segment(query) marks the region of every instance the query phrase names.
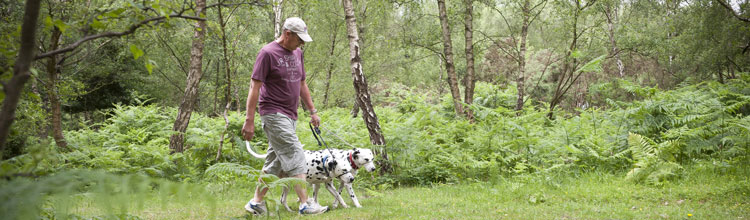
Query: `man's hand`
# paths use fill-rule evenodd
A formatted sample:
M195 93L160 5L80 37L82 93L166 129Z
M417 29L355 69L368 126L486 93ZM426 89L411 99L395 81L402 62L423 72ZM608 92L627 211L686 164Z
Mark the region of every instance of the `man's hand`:
M246 119L244 123L241 131L243 136L245 140L249 141L252 140L252 139L254 135L254 120L252 119Z
M320 125L321 118L316 114L318 113L313 113L312 115L311 113L311 118L310 123L315 127L319 127Z

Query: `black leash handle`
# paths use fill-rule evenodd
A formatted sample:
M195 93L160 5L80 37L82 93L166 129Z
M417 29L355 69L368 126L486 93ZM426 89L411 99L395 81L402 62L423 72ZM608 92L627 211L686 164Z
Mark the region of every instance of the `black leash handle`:
M320 138L318 137L321 133L320 129L318 127L314 127L313 128L312 123L308 123L311 130L319 146L323 146L322 142L321 144L322 135Z
M313 128L312 123L308 123L309 126L315 138L319 145L320 146L326 146L324 147L328 150L332 157L334 156L331 150L323 139L321 133L321 129L320 131L319 127L314 127Z

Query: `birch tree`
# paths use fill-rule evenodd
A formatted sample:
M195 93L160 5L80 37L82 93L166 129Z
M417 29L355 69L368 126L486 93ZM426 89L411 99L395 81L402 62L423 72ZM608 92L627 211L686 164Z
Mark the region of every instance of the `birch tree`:
M187 129L194 106L198 96L199 85L202 75L202 62L206 24L205 20L196 21L192 44L191 55L189 70L189 74L187 78L186 86L183 98L179 108L177 117L172 130L177 132L170 137L170 151L173 153L177 152L181 153L184 149L184 135ZM205 12L206 4L205 0L196 0L196 9L195 7L196 16L201 17L205 17Z
M451 92L453 100L454 108L456 115L460 117L460 116L464 115L463 104L458 84L458 78L455 69L452 50L451 33L444 0L438 0L439 19L441 24L443 44L443 57L448 77L447 77Z
M473 103L473 96L475 83L474 72L475 68L474 63L473 31L473 0L464 0L465 8L464 18L465 32L465 45L466 67L466 74L464 78L465 88L465 95L464 100L468 106ZM469 120L473 120L473 114L470 108L467 108L465 111L466 116Z
M371 98L361 62L359 40L357 25L351 0L344 0L343 3L349 43L350 53L350 63L356 96L356 101L363 112L362 117L368 129L371 143L374 145L384 146L386 144L378 119L371 102ZM380 166L382 170L388 172L391 170L388 162L388 155L384 147L378 152L380 157L384 159Z

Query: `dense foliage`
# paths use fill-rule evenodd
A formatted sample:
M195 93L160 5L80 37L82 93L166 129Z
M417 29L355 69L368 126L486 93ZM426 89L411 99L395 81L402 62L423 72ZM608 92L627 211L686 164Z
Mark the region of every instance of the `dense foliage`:
M714 161L722 167L748 163L750 146L750 76L724 83L707 82L669 91L635 86L623 80L624 89L641 99L630 103L611 101L611 106L600 109L583 109L576 113L550 120L545 116L546 109L527 109L518 117L512 109L514 88L503 89L484 83L477 84L477 102L470 107L476 112L475 123L453 117L449 95L438 98L399 87L389 90L390 96L383 101L394 105L377 109L389 144L385 147L395 168L393 173L377 175L364 173L360 174L359 186L378 189L404 185L422 185L496 180L517 174L536 173L547 175L573 174L594 171L624 175L633 182L659 185L680 177L683 165L702 160ZM167 148L171 125L169 118L177 110L156 105L141 104L132 106L118 106L107 113L110 117L100 125L66 132L72 149L61 151L49 140L34 140L23 154L1 162L1 176L22 175L42 178L30 186L38 187L19 192L48 194L71 193L92 186L85 181L104 181L90 178L104 174L65 174L67 170L94 169L116 174L139 175L182 182L202 182L219 186L229 184L251 187L253 182L247 180L261 176L275 187L290 183L257 173L263 162L246 154L238 134L244 116L235 112L230 113L230 126L225 132L222 118L210 118L200 115L195 116L188 131L188 150L182 154L170 154ZM347 109L332 108L322 112L324 137L335 148L370 147L366 131L358 118L351 118ZM9 188L28 184L28 180L19 177L3 180L5 196L15 197L19 190ZM297 130L306 149L320 149L307 127L300 125ZM221 159L215 160L219 137L224 132L228 133ZM263 132L259 129L253 143L258 148L266 148ZM55 181L65 182L70 178L82 179L79 185L55 185ZM34 200L24 200L39 208L39 196ZM130 177L122 177L126 186Z
M387 145L371 146L367 127L355 113L347 36L340 1L298 0L276 1L209 1L205 16L192 17L196 6L193 1L43 1L37 28L37 55L73 45L85 38L107 33L133 31L118 38L104 37L78 44L70 51L33 60L28 83L23 84L10 133L0 153L0 218L67 218L68 203L57 203L69 194L77 198L111 194L121 200L106 218L130 218L125 200L158 190L169 196L228 190L232 186L252 189L258 177L275 190L295 181L258 173L263 161L247 155L239 133L245 116L245 99L257 51L274 38L272 5L278 6L284 17L302 16L315 40L304 45L306 78L323 123L323 137L334 148L372 147L389 154L389 161L379 158L379 164L390 164L393 172L358 174L358 187L373 190L402 186L423 186L447 183L492 182L523 175L578 175L593 171L621 177L645 187L660 187L684 176L686 167L695 163L724 167L746 167L750 159L750 52L747 2L716 0L676 1L583 1L543 0L473 1L474 40L466 42L464 7L469 1L446 1L457 77L465 81L468 67L463 47L474 45L476 89L471 102L463 101L474 116L470 119L456 115L446 76L446 58L437 6L434 1L354 1L362 65ZM25 1L0 1L2 39L0 43L0 100L5 100L18 52ZM179 106L188 89L198 92L182 153L170 153L169 143ZM195 21L203 19L208 25L201 59L203 76L197 88L186 88ZM297 132L306 149L321 149L306 126L309 116L302 112ZM268 146L261 126L257 125L252 145L261 150Z
M679 164L706 159L730 163L748 160L750 97L750 79L746 77L723 84L709 82L669 91L638 87L623 81L626 90L643 99L629 103L611 101L611 107L581 110L577 113L551 120L545 117L546 109L528 109L519 117L511 110L515 91L483 83L478 84L476 103L470 107L477 113L475 123L453 117L452 105L446 95L438 99L403 88L393 88L384 102L392 102L394 106L378 108L389 145L385 147L396 167L394 173L378 177L377 184L402 185L473 180L484 181L517 173L554 172L575 172L602 170L616 173L630 170L634 180L640 182L652 172L667 172L657 167L671 163L669 174L678 177ZM25 154L3 161L4 175L20 172L41 175L63 170L88 168L123 174L134 173L180 181L199 181L204 178L206 169L215 163L233 163L259 168L262 162L246 153L238 134L244 115L233 112L229 115L230 125L225 132L222 118L210 118L200 115L195 116L188 131L188 150L183 154L170 154L167 148L171 125L170 119L176 109L150 105L118 106L110 111L106 123L65 133L72 149L60 152L50 140L37 140L29 145ZM338 148L369 147L366 130L357 118L351 118L347 109L334 108L322 111L324 138L333 146ZM297 131L306 149L320 149L306 125L300 124ZM225 140L222 158L215 160L220 135L226 132L230 136ZM262 129L252 143L263 150L266 145ZM656 169L643 175L644 169Z

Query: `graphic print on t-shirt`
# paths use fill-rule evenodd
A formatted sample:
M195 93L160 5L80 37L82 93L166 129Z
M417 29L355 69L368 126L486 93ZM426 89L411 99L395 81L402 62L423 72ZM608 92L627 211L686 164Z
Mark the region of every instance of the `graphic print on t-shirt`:
M287 74L280 74L284 76L283 80L290 83L295 82L299 82L303 76L300 72L300 61L293 55L284 55L278 58L277 64L281 72L282 71L287 72Z

